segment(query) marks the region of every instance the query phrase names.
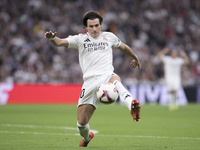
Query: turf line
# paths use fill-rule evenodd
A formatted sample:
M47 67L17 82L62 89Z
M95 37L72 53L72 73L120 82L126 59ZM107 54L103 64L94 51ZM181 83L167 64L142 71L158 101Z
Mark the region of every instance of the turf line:
M73 130L77 130L77 128L71 127L63 127L49 126L45 126L33 125L29 125L15 124L1 124L1 126L10 127L14 127L29 128L43 128L56 129L60 129Z
M196 140L200 140L200 138L188 137L173 137L159 136L143 136L139 135L135 136L131 135L102 135L99 134L95 136L101 136L116 137L122 137L127 138L125 137L130 138L135 138L133 137L138 138L150 138L165 139L187 139Z
M8 127L12 127L27 128L39 128L54 129L62 129L69 130L73 130L77 131L77 128L71 127L63 127L49 126L45 126L33 125L29 125L15 124L1 124L1 126ZM95 134L97 134L99 132L96 130L90 130Z
M132 135L108 135L96 134L99 132L96 130L90 130L94 132L95 136L99 136L116 137L133 138L148 138L165 139L175 139L192 140L200 140L200 138L188 137L174 137L158 136L148 136L134 135L136 136ZM40 128L57 129L74 130L78 131L77 130L77 128L71 127L63 127L47 126L30 125L14 124L1 124L1 126L9 127L13 127L28 128ZM14 132L8 131L0 131L0 133L4 133L19 134L27 134L44 135L71 135L80 136L79 134L75 133L76 134L60 133L50 133L36 132L32 132L18 131Z
M98 134L94 136L101 136L106 137L104 136L111 137L116 137L131 138L148 138L163 139L176 139L191 140L200 140L200 138L184 137L172 137L156 136L142 136L138 135L140 136L126 135L102 135ZM8 131L0 131L0 133L11 134L26 134L41 135L56 135L67 136L65 135L70 136L68 135L73 136L80 136L79 134L75 134L59 133L50 133L36 132L32 132L18 131L14 132Z

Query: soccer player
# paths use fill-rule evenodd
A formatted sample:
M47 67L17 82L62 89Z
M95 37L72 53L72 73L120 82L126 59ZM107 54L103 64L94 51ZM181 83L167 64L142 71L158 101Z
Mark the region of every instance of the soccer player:
M183 50L179 51L178 50L174 48L170 50L168 47L166 47L158 53L158 56L160 60L164 63L164 72L165 80L168 90L169 94L169 109L171 110L175 110L178 108L177 97L177 92L181 86L181 68L183 64L189 64L189 60L186 54ZM166 55L169 51L170 52L170 56ZM178 57L178 53L179 53L181 57Z
M101 32L102 23L103 19L98 12L94 11L89 11L84 14L82 21L84 27L88 32L84 34L73 35L62 39L56 36L57 32L47 31L44 36L44 37L49 39L55 46L63 46L69 48L76 48L79 53L79 61L83 74L83 78L84 82L82 86L82 89L77 108L77 124L78 130L80 134L83 138L78 145L81 147L87 147L88 144L95 135L91 132L90 133L89 121L98 105L99 101L97 100L96 91L99 85L109 82L113 83L116 87L118 89L120 98L129 109L134 121L140 121L140 104L138 100L132 98L130 94L124 87L121 82L120 77L114 73L112 48L118 48L119 50L133 58L131 62L130 61L130 66L134 68L138 67L140 70L140 65L139 60L137 56L128 45L125 44L120 41L117 36L110 32Z

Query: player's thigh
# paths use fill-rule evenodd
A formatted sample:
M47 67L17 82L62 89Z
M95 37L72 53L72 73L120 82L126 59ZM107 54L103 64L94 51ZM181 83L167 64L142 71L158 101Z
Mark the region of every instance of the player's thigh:
M89 104L83 104L85 105L80 105L77 109L77 115L78 123L82 125L84 125L88 123L94 112L96 108L93 106Z

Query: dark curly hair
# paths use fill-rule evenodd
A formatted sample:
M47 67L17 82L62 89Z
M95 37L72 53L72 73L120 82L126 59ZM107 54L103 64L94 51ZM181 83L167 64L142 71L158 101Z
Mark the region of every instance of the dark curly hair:
M88 19L93 20L97 18L99 19L99 23L102 24L103 20L103 19L97 11L93 11L91 10L87 12L84 14L82 21L83 21L84 28L85 27L87 27L87 21Z

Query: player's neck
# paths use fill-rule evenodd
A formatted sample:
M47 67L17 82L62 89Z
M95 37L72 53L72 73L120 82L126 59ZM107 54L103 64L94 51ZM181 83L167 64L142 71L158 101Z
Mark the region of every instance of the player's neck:
M100 32L100 34L96 37L92 37L89 33L88 31L87 34L87 35L92 38L95 39L97 39L101 36L102 32Z

